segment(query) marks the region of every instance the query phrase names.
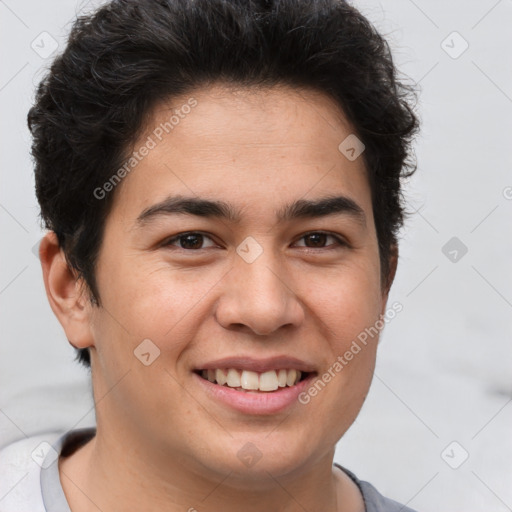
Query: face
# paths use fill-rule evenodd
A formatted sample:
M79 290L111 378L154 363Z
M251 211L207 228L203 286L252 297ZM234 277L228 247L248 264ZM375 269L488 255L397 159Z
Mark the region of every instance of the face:
M90 339L95 397L108 396L97 408L98 427L137 442L156 457L171 457L197 473L251 475L252 485L269 472L276 477L302 471L333 454L335 444L353 422L367 394L373 372L377 339L371 337L350 360L344 356L362 331L374 325L384 311L386 296L380 285L379 256L368 181L362 156L351 162L337 147L353 130L333 101L320 93L280 88L230 91L217 85L174 100L171 109L180 111L179 123L165 125L173 114L168 104L159 105L134 149L145 154L116 188L113 206L107 220L96 272L101 308L90 308Z

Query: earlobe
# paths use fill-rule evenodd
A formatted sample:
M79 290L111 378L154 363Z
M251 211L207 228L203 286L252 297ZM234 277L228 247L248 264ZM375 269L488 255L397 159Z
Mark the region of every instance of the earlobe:
M91 324L92 306L85 292L86 288L81 280L77 278L76 273L69 267L63 251L60 247L55 233L50 230L41 241L39 252L46 292L51 308L64 329L68 340L75 348L87 348L94 345L90 326Z

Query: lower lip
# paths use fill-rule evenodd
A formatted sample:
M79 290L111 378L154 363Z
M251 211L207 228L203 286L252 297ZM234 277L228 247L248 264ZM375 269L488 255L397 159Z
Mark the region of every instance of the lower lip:
M313 373L309 374L305 379L290 387L284 387L272 392L259 392L255 393L240 391L226 386L222 386L211 382L194 373L194 376L207 394L214 399L227 405L234 409L246 414L273 414L278 413L286 409L295 403L298 403L298 397L310 384L314 377Z

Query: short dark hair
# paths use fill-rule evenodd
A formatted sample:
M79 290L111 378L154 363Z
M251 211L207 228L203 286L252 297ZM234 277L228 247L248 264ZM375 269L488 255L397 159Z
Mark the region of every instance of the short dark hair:
M419 122L413 111L414 88L398 78L388 44L362 14L342 0L113 0L91 15L79 17L74 23L65 50L54 61L49 71L39 85L34 104L28 115L28 124L33 137L32 152L35 162L36 193L44 226L54 232L70 266L87 286L92 303L100 305L94 270L114 193L99 201L93 194L123 165L154 106L160 102L214 83L246 87L270 87L280 85L313 89L334 98L365 145L364 157L371 190L383 285L388 286L390 256L405 214L401 190L401 178L410 176L416 169L411 143ZM77 359L90 367L88 349L78 350Z

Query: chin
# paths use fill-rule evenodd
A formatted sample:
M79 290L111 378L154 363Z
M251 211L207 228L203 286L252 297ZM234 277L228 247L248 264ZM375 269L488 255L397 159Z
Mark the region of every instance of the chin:
M205 466L213 467L214 471L225 475L230 474L229 480L234 483L240 488L246 487L251 490L268 488L269 484L273 482L272 478L280 478L298 471L314 458L311 453L312 445L297 438L293 439L285 435L270 439L268 429L264 433L243 435L237 436L229 439L225 447L209 457L208 461L204 461ZM218 458L214 456L223 453L223 457ZM306 446L308 451L304 451Z

